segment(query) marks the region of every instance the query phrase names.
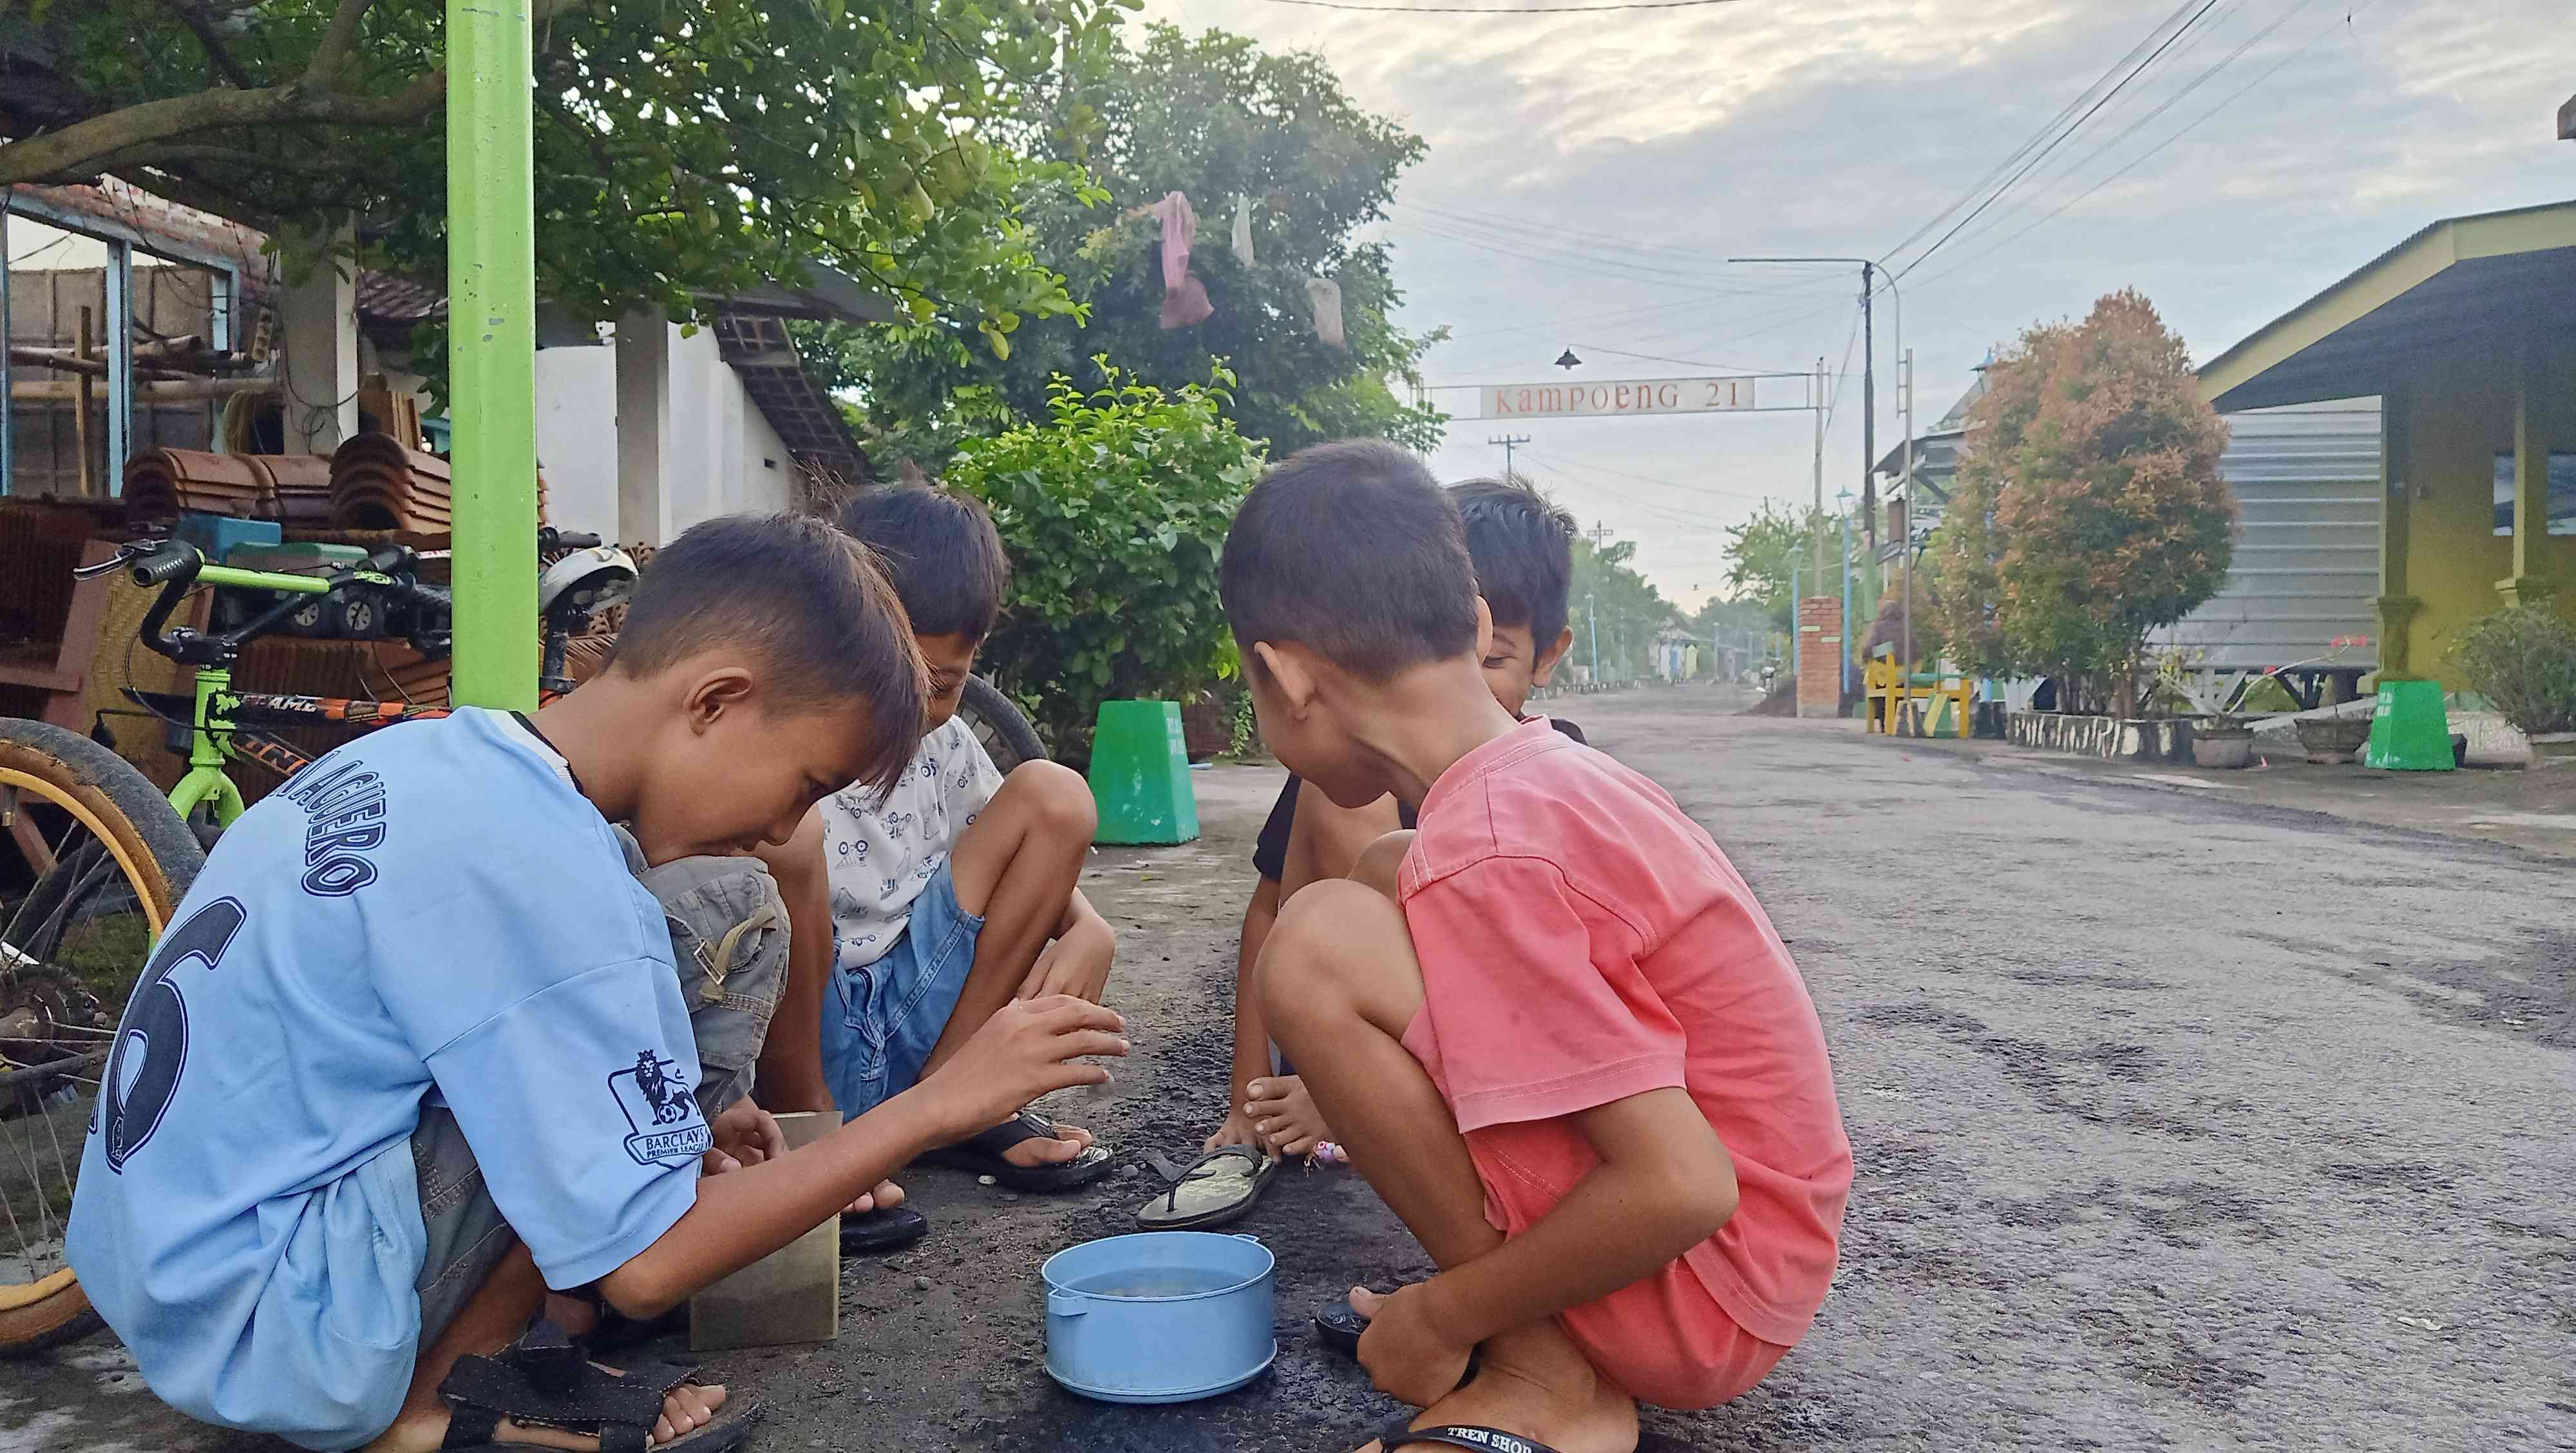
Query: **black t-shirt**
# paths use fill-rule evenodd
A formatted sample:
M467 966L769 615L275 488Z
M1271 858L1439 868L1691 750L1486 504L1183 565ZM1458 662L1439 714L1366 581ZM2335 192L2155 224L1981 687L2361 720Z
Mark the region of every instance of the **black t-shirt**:
M1294 773L1289 776L1257 839L1252 861L1260 878L1275 882L1283 880L1286 857L1300 781ZM1552 717L1549 725L1575 742L1588 745L1585 735L1576 724ZM1398 802L1400 826L1408 830L1417 826L1417 813L1414 807Z

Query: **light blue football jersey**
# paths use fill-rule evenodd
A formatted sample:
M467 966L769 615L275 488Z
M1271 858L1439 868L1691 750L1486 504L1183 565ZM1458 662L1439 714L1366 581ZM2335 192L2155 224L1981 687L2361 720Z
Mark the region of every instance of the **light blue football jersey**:
M199 1419L338 1450L373 1438L397 1413L416 1358L425 1236L409 1139L431 1094L450 1105L500 1210L558 1289L590 1283L640 1253L690 1208L709 1130L691 1095L699 1067L659 905L629 872L615 835L544 740L508 714L463 709L452 717L382 729L325 756L245 815L221 840L158 945L123 1018L83 1157L67 1249L84 1289L163 1400Z

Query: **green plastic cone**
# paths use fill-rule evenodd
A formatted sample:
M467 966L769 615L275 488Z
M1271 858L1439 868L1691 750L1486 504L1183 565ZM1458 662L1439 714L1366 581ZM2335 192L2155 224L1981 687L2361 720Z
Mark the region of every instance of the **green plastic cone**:
M2383 681L2378 687L2375 712L2363 765L2373 770L2450 771L2456 767L2441 683L2434 681Z
M1088 776L1097 809L1096 842L1106 844L1176 844L1196 840L1200 834L1179 706L1167 700L1105 701L1100 708Z

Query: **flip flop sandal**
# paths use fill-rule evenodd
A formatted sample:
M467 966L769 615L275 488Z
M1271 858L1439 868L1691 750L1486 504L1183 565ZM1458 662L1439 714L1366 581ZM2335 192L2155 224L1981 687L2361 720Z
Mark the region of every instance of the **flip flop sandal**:
M438 1390L450 1408L450 1423L441 1448L489 1453L527 1453L528 1443L500 1441L500 1421L598 1437L602 1453L647 1453L668 1392L694 1379L694 1367L636 1361L615 1375L589 1362L557 1326L541 1319L519 1341L496 1357L462 1356ZM709 1423L658 1448L676 1453L722 1453L739 1445L763 1413L760 1404L748 1398L729 1399Z
M1313 1321L1319 1342L1332 1351L1354 1360L1358 1357L1359 1341L1370 1323L1358 1313L1345 1296L1334 1301L1315 1314ZM1480 1367L1481 1353L1472 1351L1461 1384L1472 1379Z
M1280 1163L1265 1152L1243 1145L1230 1145L1207 1153L1187 1165L1156 1156L1151 1164L1169 1184L1169 1191L1150 1200L1134 1214L1137 1225L1146 1231L1203 1229L1231 1224L1251 1212Z
M930 1228L927 1218L906 1205L858 1214L843 1214L839 1220L840 1253L845 1257L888 1253L915 1244L926 1236Z
M1473 1450L1483 1453L1557 1453L1554 1449L1533 1439L1494 1428L1470 1425L1439 1425L1419 1429L1409 1428L1411 1414L1398 1417L1377 1436L1383 1453L1395 1453L1403 1447L1427 1444Z
M1056 1139L1053 1123L1025 1109L1010 1120L952 1145L935 1149L919 1157L919 1163L992 1176L999 1185L1018 1192L1042 1194L1066 1191L1096 1182L1111 1170L1111 1154L1095 1143L1070 1160L1038 1166L1022 1166L1005 1159L1005 1151L1030 1139Z

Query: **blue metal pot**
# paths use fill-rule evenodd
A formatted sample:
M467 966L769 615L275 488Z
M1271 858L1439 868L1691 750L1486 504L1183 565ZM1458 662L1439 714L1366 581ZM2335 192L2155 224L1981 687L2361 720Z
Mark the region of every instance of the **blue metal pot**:
M1241 1387L1268 1369L1276 1355L1272 1253L1252 1236L1158 1231L1090 1241L1054 1255L1041 1268L1047 1296L1047 1371L1062 1386L1085 1397L1119 1403L1173 1403L1213 1396Z

